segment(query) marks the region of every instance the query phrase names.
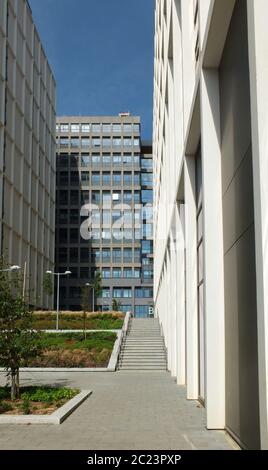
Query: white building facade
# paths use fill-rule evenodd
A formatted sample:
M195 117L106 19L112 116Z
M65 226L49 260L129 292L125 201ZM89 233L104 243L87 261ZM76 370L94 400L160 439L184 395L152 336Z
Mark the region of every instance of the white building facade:
M44 293L43 286L44 272L54 266L56 157L56 146L55 135L56 127L55 94L56 84L35 26L28 0L0 0L0 7L0 254L5 256L11 265L19 265L26 274L26 287L30 295L30 304L47 308L52 302Z
M161 323L167 349L169 369L179 385L186 385L188 399L199 399L206 408L207 429L226 429L242 447L250 449L268 449L268 240L268 99L267 95L268 71L268 30L267 26L268 4L266 0L156 0L153 157L154 161L154 201L155 205L154 238L155 267L154 278L155 311Z

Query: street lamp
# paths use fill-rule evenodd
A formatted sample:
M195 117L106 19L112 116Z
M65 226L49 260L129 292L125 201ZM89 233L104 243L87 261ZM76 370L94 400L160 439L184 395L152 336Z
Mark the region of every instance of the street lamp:
M63 273L56 273L49 270L45 273L48 274L52 275L57 276L57 304L56 329L57 331L59 328L59 290L60 280L60 276L70 275L71 273L71 271L66 271Z
M21 267L16 265L14 265L10 267L2 270L0 270L0 272L9 272L16 271L21 269Z
M95 297L95 293L93 285L92 287L90 283L86 283L86 286L92 289L93 293L92 299L93 301L93 314L95 310L94 311Z

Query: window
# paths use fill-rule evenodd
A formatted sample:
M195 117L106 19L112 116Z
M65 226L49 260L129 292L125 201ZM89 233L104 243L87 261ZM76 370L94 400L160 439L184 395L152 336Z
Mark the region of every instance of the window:
M64 206L68 204L68 191L58 191L59 199L60 204L64 205Z
M135 297L138 298L152 298L153 296L153 289L151 288L144 288L138 287L136 288L135 289Z
M91 251L91 261L94 263L99 263L100 261L100 249L98 248L93 248Z
M113 224L117 222L120 222L121 215L121 211L119 210L113 210L112 213L112 222Z
M117 203L121 202L121 192L115 191L113 193L113 202Z
M133 277L132 268L124 268L123 271L123 277L126 278L131 278Z
M78 124L71 124L71 133L79 133L80 129L80 125Z
M143 278L146 280L152 280L153 278L153 269L147 269L149 268L143 270Z
M121 173L119 172L113 172L113 185L114 185L117 186L115 185L120 186L121 184Z
M132 308L131 305L121 305L120 307L120 311L125 312L123 313L131 312Z
M90 131L90 124L81 124L81 132L84 133L89 133Z
M106 241L107 244L110 241L111 237L111 230L106 228L106 229L102 231L102 239Z
M100 160L100 155L92 155L91 161L92 159L92 165L100 165L101 159Z
M110 298L110 289L109 287L106 287L102 288L102 289L100 297L103 298Z
M128 262L131 263L132 261L132 249L130 248L124 248L123 252L123 256L124 262Z
M141 259L141 252L140 248L135 248L134 251L134 262L137 263L137 262L139 263Z
M134 147L139 147L140 145L140 139L134 139Z
M68 224L68 210L66 209L61 209L58 214L58 223L61 224Z
M97 132L95 133L100 133L101 129L101 125L99 124L93 123L92 126L92 131L93 133Z
M116 298L131 298L132 296L132 292L131 288L114 288L113 291L113 297Z
M140 173L136 172L134 174L134 185L139 186L140 184Z
M111 174L108 172L104 172L102 176L102 183L105 187L106 184L106 186L110 186L111 184Z
M103 218L103 225L109 225L110 227L111 221L111 214L110 210L105 210L105 208L102 212Z
M62 186L68 186L69 177L68 172L60 172L59 177L59 184Z
M132 139L131 137L127 137L123 139L123 143L124 147L127 147L132 146Z
M71 154L70 157L70 162L71 168L77 168L78 166L78 162L79 158L77 154Z
M89 250L86 248L80 248L80 262L83 263L88 263L89 261Z
M92 202L99 203L100 201L100 191L92 191L91 198Z
M66 263L67 261L67 248L59 248L58 251L58 261L61 263Z
M140 124L134 124L133 126L133 130L135 133L139 133L140 131Z
M146 170L146 169L150 170L153 169L153 163L151 157L150 159L148 158L149 159L142 158L141 163L141 167Z
M122 273L120 268L113 268L112 273L112 277L115 278L121 278Z
M151 190L142 190L141 195L142 193L142 203L152 203L153 201L153 191Z
M124 185L127 186L131 186L132 182L132 176L131 172L125 172L124 175Z
M104 154L103 157L103 164L106 165L110 165L111 163L111 156L106 154Z
M71 228L69 231L70 239L70 243L77 243L78 239L78 229L76 228Z
M91 181L92 186L99 186L100 184L100 173L98 172L92 172Z
M151 308L147 305L141 305L139 306L135 306L135 317L138 318L148 317L149 313L149 308Z
M73 186L79 186L79 182L80 182L79 178L79 174L78 171L72 171L70 174L70 185Z
M145 186L149 186L152 187L153 183L153 174L151 173L142 173L141 176L141 184Z
M134 201L135 205L137 202L139 205L140 201L140 193L139 191L135 191L134 194Z
M141 277L141 272L139 268L134 268L134 278L135 278L137 279Z
M123 161L124 165L126 165L131 166L132 164L132 156L130 155L124 155L123 157Z
M103 268L102 271L102 278L106 279L111 277L111 273L110 268Z
M124 288L123 291L123 298L132 298L132 289L130 288Z
M79 203L79 191L75 190L71 190L70 193L70 204L73 205L78 205Z
M122 142L121 138L115 138L114 136L113 141L113 146L121 146Z
M81 184L84 185L88 185L89 183L89 172L83 171L81 173Z
M113 158L113 164L116 165L121 165L122 161L122 159L121 155L114 155Z
M80 287L72 286L69 289L69 294L71 298L76 299L80 298L81 292Z
M79 224L79 213L78 209L71 209L70 212L70 224L75 224L75 225Z
M111 195L110 191L103 191L103 197L102 197L104 205L105 204L110 204L111 202Z
M109 263L111 258L111 253L110 249L103 249L102 252L102 262L107 263Z
M72 137L71 140L71 148L79 148L80 143L79 138Z
M102 129L104 134L105 133L111 133L111 124L103 124Z
M111 138L107 137L103 137L103 141L102 139L103 145L105 147L110 147L111 145Z
M123 129L124 133L132 133L132 124L123 124Z
M139 167L140 163L140 156L138 155L134 155L133 160L134 165L136 166L138 165Z
M61 124L60 127L60 132L63 133L68 133L69 131L69 124Z
M132 192L130 191L124 191L123 195L124 203L128 203L130 204L132 200Z
M78 249L76 248L70 248L69 252L70 260L71 263L77 263L78 261Z
M61 136L60 141L60 148L64 148L69 147L69 139L67 138L62 138Z
M114 249L113 250L113 262L117 263L121 263L121 249L117 248L116 248Z
M81 167L88 167L90 164L90 156L88 155L81 155Z
M57 160L57 164L61 166L62 167L68 167L68 163L69 159L68 155L64 154L60 154L59 156L58 154Z
M113 124L112 129L113 127L113 133L121 133L121 124Z
M152 254L153 252L153 242L151 241L142 241L142 254Z
M81 146L84 147L90 147L90 139L88 138L81 138Z
M68 230L64 228L60 228L58 234L59 232L59 243L67 243L68 241Z
M87 267L80 267L80 278L83 279L88 279L89 277L89 268Z
M100 138L94 138L96 137L92 138L92 146L95 147L99 147L101 146L101 142Z

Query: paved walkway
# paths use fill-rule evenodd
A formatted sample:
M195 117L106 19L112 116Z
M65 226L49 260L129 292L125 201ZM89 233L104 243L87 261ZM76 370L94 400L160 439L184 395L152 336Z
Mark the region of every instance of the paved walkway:
M21 373L22 384L61 384L67 386L73 386L92 390L93 394L60 426L36 425L0 425L0 449L39 450L43 449L76 450L173 450L204 449L227 450L236 448L230 438L222 431L206 431L205 426L205 411L198 402L189 401L185 400L185 389L177 386L168 372L134 372L120 371L115 373ZM4 373L0 377L0 383L4 385Z

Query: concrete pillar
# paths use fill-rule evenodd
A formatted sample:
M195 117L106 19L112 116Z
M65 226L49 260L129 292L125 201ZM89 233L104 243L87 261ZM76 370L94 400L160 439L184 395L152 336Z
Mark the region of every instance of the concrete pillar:
M202 71L201 86L201 128L203 195L204 252L204 301L205 323L205 395L208 429L221 429L225 427L225 362L224 281L223 234L222 207L221 157L219 82L217 69L211 69Z
M268 194L267 187L268 165L268 66L267 58L268 54L268 37L267 18L268 10L267 0L247 0L248 18L249 61L250 73L251 103L252 133L252 148L254 195L256 259L257 305L258 345L259 387L260 421L261 449L268 449Z
M196 221L196 201L195 178L195 158L191 156L185 156L184 174L185 194L185 232L186 254L186 373L187 395L187 399L198 399L199 390L198 369L198 319L197 310L198 306L197 301L197 244Z
M176 277L176 349L176 367L177 371L176 376L178 385L185 385L186 378L185 359L186 361L185 349L186 345L185 340L185 271L185 262L184 258L185 246L184 241L183 212L183 206L180 207L178 202L175 209L176 235L175 267Z

